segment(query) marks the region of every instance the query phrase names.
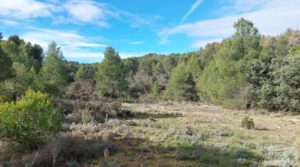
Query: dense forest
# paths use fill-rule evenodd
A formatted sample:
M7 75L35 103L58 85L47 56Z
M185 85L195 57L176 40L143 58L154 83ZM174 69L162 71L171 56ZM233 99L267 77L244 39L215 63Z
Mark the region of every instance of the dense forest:
M0 138L25 145L31 150L37 149L48 137L59 133L63 127L64 115L67 111L62 112L60 99L76 97L92 96L96 99L103 99L129 103L134 102L152 103L162 101L179 101L214 104L230 109L256 110L264 109L270 112L284 112L296 114L300 112L300 31L289 29L276 36L263 36L251 21L241 18L234 23L235 33L221 42L210 43L196 51L186 53L165 55L154 53L150 53L141 57L121 58L117 50L112 47L107 47L104 54L104 58L100 63L88 64L67 61L63 56L63 52L55 42L50 43L46 52L40 45L27 42L16 35L4 40L1 33L0 38ZM113 104L117 109L119 104Z

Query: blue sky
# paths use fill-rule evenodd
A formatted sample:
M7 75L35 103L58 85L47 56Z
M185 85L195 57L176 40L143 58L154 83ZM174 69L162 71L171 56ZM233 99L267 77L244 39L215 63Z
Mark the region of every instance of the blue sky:
M67 60L73 60L86 63L95 62L100 62L103 58L103 52L106 46L113 46L120 54L121 58L136 56L140 56L152 52L167 54L172 53L179 53L196 50L203 46L207 43L215 41L220 41L224 38L229 37L234 31L232 27L234 21L241 17L252 20L259 29L261 34L274 35L279 34L288 28L300 29L300 0L243 0L0 0L0 30L6 38L11 35L16 34L28 41L39 44L46 48L49 42L54 41L61 47Z

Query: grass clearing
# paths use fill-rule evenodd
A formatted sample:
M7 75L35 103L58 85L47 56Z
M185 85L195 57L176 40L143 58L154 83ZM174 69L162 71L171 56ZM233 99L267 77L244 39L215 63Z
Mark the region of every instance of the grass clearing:
M180 167L193 166L296 166L299 164L300 132L300 116L293 116L281 113L260 113L253 111L230 110L215 106L196 103L163 102L155 104L133 103L123 103L121 108L125 111L132 111L133 117L116 118L112 117L106 118L104 123L98 123L92 120L81 121L70 119L72 115L64 126L64 131L57 140L59 144L60 149L55 160L57 166L114 166L112 167L125 166L136 167L143 166L147 167L158 166L178 166ZM53 156L46 145L36 153L29 154L25 157L11 152L6 152L8 156L1 156L3 162L9 156L20 156L21 158L20 164L32 164L33 162L47 166L53 164ZM254 129L248 129L241 125L243 119L246 117L252 118L255 125ZM71 159L75 155L79 157L75 160ZM71 144L73 149L67 149Z

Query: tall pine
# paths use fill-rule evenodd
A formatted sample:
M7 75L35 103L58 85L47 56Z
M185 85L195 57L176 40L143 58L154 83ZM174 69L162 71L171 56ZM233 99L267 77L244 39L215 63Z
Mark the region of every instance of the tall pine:
M97 89L100 94L100 95L115 98L120 97L126 94L127 90L128 84L126 80L126 70L124 65L119 55L115 50L115 49L111 47L107 47L105 52L104 55L105 56L103 61L99 66L98 72L96 73L97 85Z
M44 89L46 89L46 91L50 91L50 93L57 93L51 91L56 91L62 88L66 85L68 80L68 76L64 65L63 55L60 49L56 44L57 43L53 42L48 46L48 48L43 66L41 70L41 76L44 83Z
M1 45L0 47L0 82L3 82L3 84L5 80L9 78L13 77L13 73L12 62L10 58L4 53L6 52L3 52Z

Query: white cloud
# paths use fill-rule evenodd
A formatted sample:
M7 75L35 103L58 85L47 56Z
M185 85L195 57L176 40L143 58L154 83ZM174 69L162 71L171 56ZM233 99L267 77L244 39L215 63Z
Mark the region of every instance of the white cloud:
M104 57L103 53L101 52L98 53L98 52L80 51L81 52L74 51L76 52L72 51L64 51L64 55L69 55L68 58L99 58L99 61L103 59Z
M99 49L97 50L102 50L106 45L88 40L87 38L78 34L74 32L70 32L54 30L36 28L32 28L32 31L21 35L22 38L33 43L39 44L45 49L47 48L49 43L53 41L55 41L62 49L65 57L68 58L80 57L80 58L84 57L89 58L101 57L101 51L97 52L90 50Z
M0 22L5 25L11 26L15 26L20 24L19 23L15 21L8 19L0 19Z
M83 23L90 23L98 25L102 27L109 27L109 25L107 21L108 18L113 17L117 17L118 15L119 14L115 13L107 8L106 4L102 3L98 3L93 1L87 0L73 0L65 3L64 6L65 10L74 22ZM61 20L63 21L70 20L70 18L68 18Z
M34 18L38 17L51 16L52 12L53 8L54 9L52 5L47 3L36 1L38 0L0 0L0 16L12 17L14 18L21 19Z
M191 7L187 13L185 14L181 20L180 24L184 22L198 7L202 4L203 0L196 0L196 1Z
M118 9L113 6L106 3L101 3L97 1L93 0L70 0L66 1L62 0L49 0L45 1L31 0L0 0L0 16L7 18L13 19L19 22L22 20L22 22L27 21L29 19L41 17L46 17L50 19L52 23L57 24L75 24L82 25L91 24L106 28L110 28L109 19L117 19L120 21L130 24L130 26L134 28L139 27L145 25L149 25L155 22L156 20L161 19L159 16L142 16Z
M128 44L134 45L138 45L143 44L146 42L144 41L133 41Z
M103 19L104 17L104 13L103 9L102 9L89 1L74 1L66 4L66 8L67 10L73 18L83 22L90 22L99 19Z
M231 10L237 8L236 10L244 8L248 8L249 9L242 9L249 12L244 12L236 11L237 14L231 15L226 15L219 18L214 19L202 20L192 23L179 25L172 28L162 30L159 34L162 40L166 40L171 36L178 34L184 34L197 41L192 46L197 46L199 42L199 39L203 39L202 41L206 41L204 39L220 39L228 37L234 33L233 23L242 17L250 20L254 22L254 24L259 30L261 34L271 35L275 35L281 33L288 28L300 29L300 0L288 0L284 1L278 0L256 0L255 3L251 1L252 5L251 6L257 9L252 11L247 6L251 2L247 2L244 0L236 0L232 6L226 6L231 9Z
M95 48L102 47L106 47L106 45L101 44L97 43L83 42L79 41L75 41L73 42L67 42L68 45L74 47L84 47Z

